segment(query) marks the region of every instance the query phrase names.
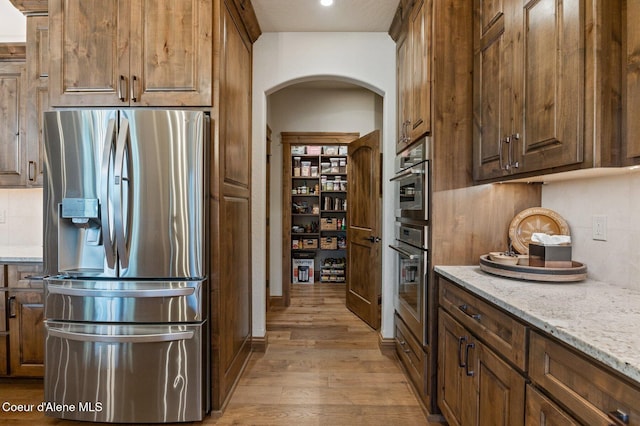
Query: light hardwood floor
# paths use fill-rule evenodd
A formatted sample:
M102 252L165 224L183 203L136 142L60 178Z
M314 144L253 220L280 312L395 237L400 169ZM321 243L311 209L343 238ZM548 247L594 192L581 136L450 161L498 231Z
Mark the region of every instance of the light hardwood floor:
M208 417L202 424L239 425L428 425L426 417L411 389L408 381L395 357L381 353L376 333L345 308L344 285L319 284L313 285L293 285L292 290L291 306L287 308L273 308L267 315L268 345L266 352L253 354L223 415ZM0 402L30 403L43 401L42 382L14 382L0 382ZM43 417L39 414L5 413L0 411L0 424L64 424L87 425L83 422L64 422Z

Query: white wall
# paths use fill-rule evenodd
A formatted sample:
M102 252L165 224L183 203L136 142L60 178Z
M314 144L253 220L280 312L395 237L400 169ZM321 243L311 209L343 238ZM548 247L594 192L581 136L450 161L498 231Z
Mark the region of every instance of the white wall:
M26 42L26 19L24 15L13 6L9 0L0 0L0 42Z
M271 187L270 268L271 296L282 296L282 256L283 252L282 241L282 164L283 156L281 140L281 132L359 132L361 136L377 129L382 130L382 98L369 90L355 87L357 89L312 89L298 88L294 85L268 96L269 124L272 130Z
M252 223L253 245L252 249L253 265L252 269L253 289L253 335L258 338L266 335L265 303L265 258L264 254L265 234L265 191L258 190L257 183L265 181L265 168L264 164L267 117L267 96L291 84L307 80L335 79L357 84L373 91L383 98L382 125L382 151L388 158L394 156L395 144L396 87L395 78L395 42L385 33L265 33L254 43L253 72L253 129L252 133L253 151L252 181L255 189L252 193ZM383 250L382 281L382 322L381 333L384 338L393 338L393 258L389 250ZM387 194L392 194L394 188L389 181L393 174L393 161L386 161L383 168L383 185L382 246L386 248L393 238L393 205ZM272 224L277 216L272 215Z
M588 269L588 274L591 278L622 286L640 289L640 171L636 170L620 175L576 180L553 182L544 185L542 191L542 206L558 212L569 223L572 239L572 259L585 263ZM607 219L607 241L592 240L592 219L594 215L605 215Z

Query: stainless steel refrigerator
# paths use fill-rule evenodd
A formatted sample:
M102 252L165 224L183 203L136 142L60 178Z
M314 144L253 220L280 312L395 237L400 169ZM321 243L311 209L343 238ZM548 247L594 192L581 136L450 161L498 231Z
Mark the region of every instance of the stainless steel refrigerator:
M104 422L176 422L201 420L209 409L209 369L207 219L209 120L205 112L169 110L69 110L45 113L44 253L45 279L45 327L46 331L44 395L46 415L68 419Z

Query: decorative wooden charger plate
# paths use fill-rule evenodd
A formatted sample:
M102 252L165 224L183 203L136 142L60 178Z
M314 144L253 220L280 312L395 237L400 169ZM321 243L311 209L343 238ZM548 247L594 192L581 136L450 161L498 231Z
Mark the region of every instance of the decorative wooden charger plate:
M528 245L531 240L532 233L545 233L551 235L570 235L569 227L566 221L559 214L552 210L540 207L535 207L526 209L519 213L512 219L509 229L509 235L512 246L514 250L521 254L529 254Z
M573 261L573 267L567 268L557 268L535 267L523 265L513 265L503 264L490 260L489 254L480 256L480 269L488 273L508 278L512 278L530 281L537 281L561 283L567 283L581 281L587 278L587 266L579 262Z

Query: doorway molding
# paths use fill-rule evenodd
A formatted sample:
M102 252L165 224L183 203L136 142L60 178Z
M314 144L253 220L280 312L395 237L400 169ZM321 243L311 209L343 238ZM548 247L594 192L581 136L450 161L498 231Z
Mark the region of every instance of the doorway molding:
M382 175L383 186L382 239L387 244L393 240L393 229L394 215L392 199L393 187L389 181L393 174L393 157L395 153L396 113L396 45L387 33L265 33L254 43L253 58L252 133L252 182L263 182L266 176L263 160L265 154L263 144L267 124L267 97L279 90L297 83L316 80L333 80L347 82L370 90L383 98L383 126L381 150L388 160L384 161ZM264 204L265 191L253 191L252 196L251 226L253 239L252 252L253 261L252 272L252 332L254 337L260 339L266 335L266 297L265 256L262 248L266 237ZM382 264L382 321L380 333L382 339L393 338L394 291L393 286L393 255L384 250Z

